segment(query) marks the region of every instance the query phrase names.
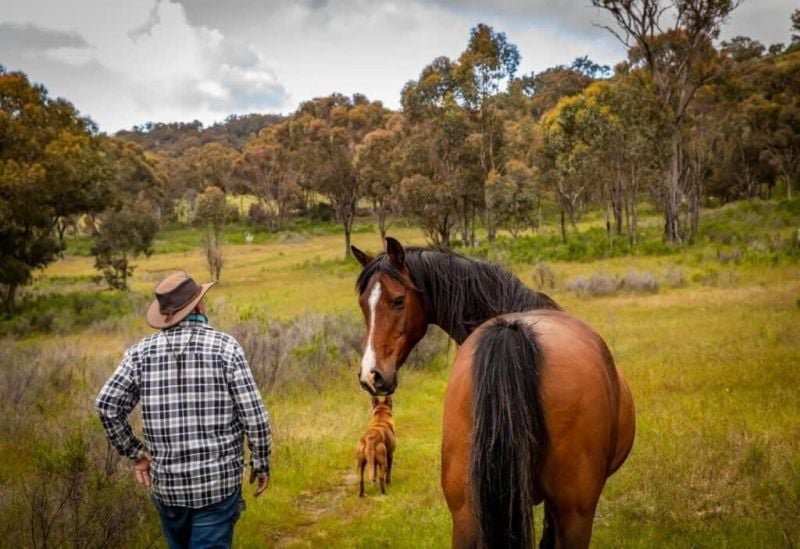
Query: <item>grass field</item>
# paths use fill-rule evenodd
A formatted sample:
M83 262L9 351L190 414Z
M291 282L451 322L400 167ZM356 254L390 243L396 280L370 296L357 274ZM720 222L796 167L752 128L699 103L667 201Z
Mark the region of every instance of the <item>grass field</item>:
M637 408L637 440L628 461L606 486L595 521L594 547L796 547L800 542L800 266L794 260L762 263L723 261L704 247L693 249L644 257L619 257L589 262L550 262L555 287L548 290L568 311L586 320L605 338L632 388ZM237 547L443 547L449 545L450 519L438 484L442 404L453 350L443 347L416 366L402 369L395 405L398 445L393 482L384 498L373 488L363 500L357 497L354 448L369 419L369 398L355 383L353 364L336 363L319 384L286 384L264 396L275 427L272 485L257 501L247 491L247 509L236 529ZM299 235L226 245L222 283L209 294L212 322L226 330L248 319L293 319L308 314L344 313L351 323L360 322L353 287L358 270L355 262L342 261L342 238L335 234ZM81 388L61 391L59 398L42 398L21 411L57 423L76 421L97 432L97 422L91 418L91 399L127 345L149 332L140 316L146 297L132 303L133 313L84 328L3 340L21 353L31 349L71 353L75 363L90 364L60 382ZM145 295L171 269L184 268L205 280L203 260L199 250L169 251L172 241L167 239L160 253L137 261L132 291ZM97 292L91 258L69 254L44 272L32 289L33 293ZM621 276L631 271L652 273L660 282L657 293L618 293L607 297L583 298L567 290L567 280L594 275ZM11 477L30 475L24 441L4 439L0 444L0 505L8 497ZM136 546L158 537L155 511L147 508ZM372 231L354 234L355 245L375 252L381 244ZM536 284L535 266L511 261L510 266L527 284ZM412 227L390 232L406 244L423 244L423 235ZM182 232L176 240L190 244L193 232ZM541 509L536 510L537 534L541 529ZM677 282L669 282L676 269L682 273ZM126 489L136 493L140 490L127 480Z

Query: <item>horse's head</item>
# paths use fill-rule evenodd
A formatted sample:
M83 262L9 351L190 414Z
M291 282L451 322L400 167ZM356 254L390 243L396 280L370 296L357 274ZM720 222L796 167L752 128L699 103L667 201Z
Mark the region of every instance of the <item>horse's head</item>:
M400 243L392 238L386 238L386 251L374 258L353 246L352 252L363 268L358 280L359 303L365 318L366 328L364 351L359 378L362 387L373 395L391 395L397 386L396 372L403 364L414 345L425 335L428 323L422 293L414 286L405 256L405 251Z

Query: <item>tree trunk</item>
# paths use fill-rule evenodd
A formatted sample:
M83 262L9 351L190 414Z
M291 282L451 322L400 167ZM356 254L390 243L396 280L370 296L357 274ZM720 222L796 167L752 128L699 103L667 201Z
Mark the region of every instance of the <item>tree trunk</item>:
M472 205L471 223L470 230L470 246L475 249L476 243L476 228L477 208L474 202Z
M681 137L680 133L680 129L676 126L673 130L671 141L671 158L670 169L667 175L665 199L665 228L664 237L667 242L674 243L682 243L680 227L680 205L681 201L680 182L681 171L680 144Z
M560 208L560 226L562 241L565 245L567 241L565 223L565 205L563 199L560 202L561 207Z
M380 207L378 215L378 220L379 230L381 238L381 242L384 242L386 238L387 228L387 213L385 207Z
M16 294L18 289L18 284L0 284L0 300L1 298L4 313L10 315L14 311Z

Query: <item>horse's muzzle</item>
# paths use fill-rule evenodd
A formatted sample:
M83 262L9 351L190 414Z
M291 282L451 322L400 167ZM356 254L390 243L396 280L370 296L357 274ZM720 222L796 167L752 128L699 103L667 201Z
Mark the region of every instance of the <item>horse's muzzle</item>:
M359 375L359 381L362 388L373 396L388 396L393 394L396 389L396 379L393 375L391 380L387 382L377 369L370 372L371 383L365 380Z

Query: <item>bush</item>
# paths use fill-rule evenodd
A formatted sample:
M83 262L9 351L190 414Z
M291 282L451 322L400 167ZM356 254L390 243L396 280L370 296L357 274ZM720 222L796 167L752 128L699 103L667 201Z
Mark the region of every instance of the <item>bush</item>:
M666 270L664 276L664 280L667 285L674 288L684 286L686 282L686 276L685 272L681 268L673 266L669 266Z
M323 382L347 369L354 369L360 360L361 342L363 335L363 324L351 316L337 315L312 315L308 314L291 321L267 321L253 317L235 326L230 332L242 345L259 388L268 393L277 388L299 382L310 385L319 390Z
M113 318L120 318L142 307L147 301L144 296L116 291L110 292L75 292L64 294L46 294L24 297L18 305L16 312L13 316L6 318L0 317L0 336L8 335L25 336L41 333L69 333L86 327L97 322Z
M451 344L450 338L443 330L433 325L429 325L426 336L414 347L406 361L404 366L413 369L419 368L422 369L431 365L434 361L436 357L447 352Z
M134 485L129 465L109 449L99 429L90 430L72 426L37 443L31 462L25 467L28 475L2 487L13 497L5 497L0 503L0 522L5 536L4 545L15 547L105 547L153 544L160 535L157 521L145 489Z
M18 459L5 465L4 471L14 471L10 476L0 476L0 530L4 536L2 545L10 547L77 547L146 546L154 543L159 534L158 524L145 489L134 485L129 464L110 448L91 410L95 391L112 367L105 359L90 359L75 345L55 347L41 346L21 346L6 339L0 347L0 420L0 434Z
M655 275L648 271L639 272L635 271L630 271L621 279L621 288L625 291L633 293L658 293L659 285Z
M733 263L738 264L741 262L742 256L742 251L738 248L732 248L734 249L727 250L717 249L717 255L718 261L723 264Z
M533 276L537 289L542 290L555 288L555 276L551 268L545 263L541 261L537 261L534 269Z
M587 279L586 277L577 277L569 280L566 285L567 289L574 292L578 297L593 297L613 295L620 289L620 281L613 276L596 273Z

